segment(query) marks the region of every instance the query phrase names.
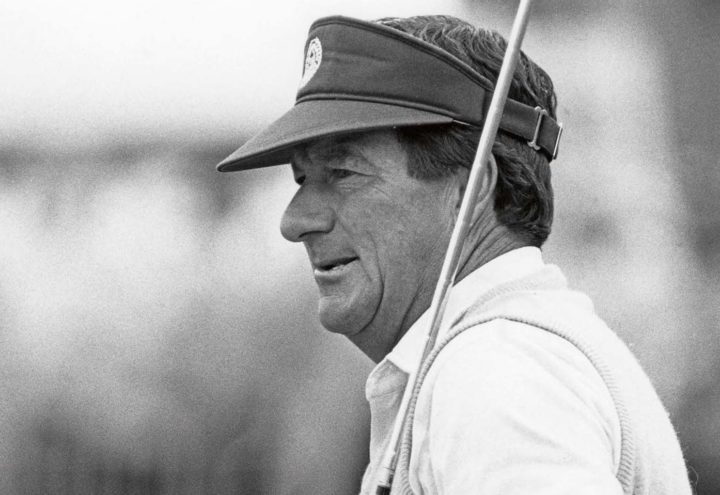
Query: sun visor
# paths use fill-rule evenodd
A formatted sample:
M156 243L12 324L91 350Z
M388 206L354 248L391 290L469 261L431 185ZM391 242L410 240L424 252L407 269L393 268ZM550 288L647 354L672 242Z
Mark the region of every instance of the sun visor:
M439 48L416 38L383 25L340 16L319 19L311 26L306 44L304 69L294 107L218 165L218 171L234 171L288 163L293 147L318 138L369 130L456 122L481 127L492 97L492 83L463 62ZM556 156L561 127L543 110L508 99L499 128L524 140L551 159Z

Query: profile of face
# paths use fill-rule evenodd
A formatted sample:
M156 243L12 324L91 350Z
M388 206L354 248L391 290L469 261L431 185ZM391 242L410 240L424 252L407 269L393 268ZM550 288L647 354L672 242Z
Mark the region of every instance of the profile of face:
M408 172L406 153L393 131L356 134L351 137L321 139L295 151L292 163L293 174L299 189L285 211L281 224L281 232L287 240L304 243L320 293L319 306L320 321L328 330L346 335L372 359L379 362L430 303L462 194L462 179L458 176L430 180L411 177Z

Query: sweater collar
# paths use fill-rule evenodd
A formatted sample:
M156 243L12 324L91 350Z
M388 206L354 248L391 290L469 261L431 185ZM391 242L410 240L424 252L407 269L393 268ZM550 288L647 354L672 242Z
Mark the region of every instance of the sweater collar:
M502 284L527 276L545 267L540 249L536 247L523 247L508 252L501 255L475 270L452 288L438 337L439 341L447 331L448 324L465 311L483 294ZM423 350L429 328L431 315L428 309L421 316L410 328L386 357L371 371L371 376L379 372L390 364L407 374L414 373Z

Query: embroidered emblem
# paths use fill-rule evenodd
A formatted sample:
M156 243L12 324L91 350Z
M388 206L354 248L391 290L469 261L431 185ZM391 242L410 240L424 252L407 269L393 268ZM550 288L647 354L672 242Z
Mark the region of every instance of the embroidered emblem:
M300 82L299 89L305 86L318 70L322 60L322 46L319 39L316 37L311 40L308 46L305 61L302 78Z

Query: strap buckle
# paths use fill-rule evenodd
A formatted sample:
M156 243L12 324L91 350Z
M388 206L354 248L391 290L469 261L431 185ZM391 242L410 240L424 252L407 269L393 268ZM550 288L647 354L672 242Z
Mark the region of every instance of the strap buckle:
M559 145L560 139L563 132L563 124L559 122L558 123L558 132L554 147L552 160L556 159L558 155Z
M528 145L537 151L542 149L538 142L540 131L544 118L549 117L549 113L543 108L537 105L534 109L537 115L537 118L533 137L531 141L528 141ZM563 130L563 124L558 122L558 130L552 153L552 160L556 159L558 154L560 140Z
M541 146L539 146L538 141L540 130L542 124L543 118L549 116L548 112L543 108L537 105L534 110L536 112L537 116L536 124L534 134L532 140L528 141L528 145L537 151L541 150ZM556 149L558 144L556 143Z

